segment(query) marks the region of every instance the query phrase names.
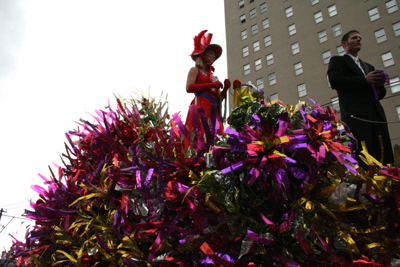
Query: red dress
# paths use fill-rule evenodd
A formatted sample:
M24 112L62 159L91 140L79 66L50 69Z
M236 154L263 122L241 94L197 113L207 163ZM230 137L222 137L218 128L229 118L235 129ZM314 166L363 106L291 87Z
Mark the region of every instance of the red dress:
M197 96L197 106L199 107L203 107L207 120L210 118L212 104L213 104L210 100L205 97L201 96ZM200 84L216 82L219 79L215 76L212 77L212 81L200 70L198 68L198 73L195 84ZM211 88L212 89L207 89L201 92L206 94L216 101L218 104L219 100L219 89ZM225 135L223 125L220 114L217 111L217 119L219 127L218 132L216 133ZM188 129L190 133L192 129L192 121L191 116L189 111L187 115L186 121L185 125L189 128ZM191 103L191 105L195 105L196 100L196 96ZM204 134L204 130L203 128L203 132Z

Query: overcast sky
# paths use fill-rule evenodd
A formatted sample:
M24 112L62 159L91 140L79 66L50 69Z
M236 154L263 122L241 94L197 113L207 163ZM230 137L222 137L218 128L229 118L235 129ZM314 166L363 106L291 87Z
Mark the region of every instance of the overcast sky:
M89 119L96 109L104 109L109 98L111 104L116 104L114 94L126 97L134 96L134 91L143 90L158 98L167 92L171 115L181 110L182 117L186 118L187 108L194 95L186 94L185 86L188 70L194 65L189 56L193 49L193 37L205 28L214 34L212 42L223 46L223 55L215 64L216 74L222 82L227 77L225 29L223 0L205 0L201 1L183 0L168 1L162 0L145 1L57 0L0 0L0 113L2 117L0 129L0 168L1 172L0 207L6 210L0 222L0 249L8 249L11 244L8 232L22 239L29 221L15 219L9 223L11 216L21 217L24 208L28 208L28 199L36 200L39 196L29 187L34 184L43 185L38 172L49 178L48 165L61 164L59 154L64 153L65 132L75 129L80 118Z

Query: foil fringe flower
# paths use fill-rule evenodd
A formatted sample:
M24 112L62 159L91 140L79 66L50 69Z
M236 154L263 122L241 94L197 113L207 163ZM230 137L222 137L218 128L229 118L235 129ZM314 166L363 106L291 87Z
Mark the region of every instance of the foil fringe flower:
M192 134L187 131L178 114L169 116L164 102L143 96L137 100L118 100L115 109L108 104L107 110L96 110L94 117L95 123L80 121L78 129L66 133L66 151L62 155L63 163L48 179L40 174L45 186L31 186L39 195L38 200L31 202L31 209L26 211L26 216L36 222L27 232L25 241L15 240L13 246L20 266L323 266L388 266L397 262L399 258L400 169L396 166L382 166L363 151L370 170L364 172L350 154L349 137L337 117L337 112L329 107L323 108L311 98L312 106L302 102L295 106L286 105L279 101L270 102L243 100L243 104L234 110L228 120L227 136L217 136L215 126L216 107L213 107L211 119L207 121L203 111L191 105L191 113L198 114ZM183 145L184 138L192 145L186 150Z

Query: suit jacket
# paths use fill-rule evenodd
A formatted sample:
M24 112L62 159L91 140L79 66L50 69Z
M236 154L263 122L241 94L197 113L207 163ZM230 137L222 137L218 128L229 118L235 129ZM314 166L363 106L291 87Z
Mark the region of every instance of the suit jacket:
M343 120L353 115L357 117L369 119L374 118L374 119L379 118L382 120L386 121L384 110L379 101L381 99L386 95L386 90L384 86L379 87L380 92L378 95L378 100L376 100L371 83L367 82L364 74L350 56L345 55L343 56L335 56L330 59L328 70L328 75L330 83L333 89L337 90L339 101L341 116L342 120ZM361 66L363 67L365 74L375 70L373 66L360 60Z

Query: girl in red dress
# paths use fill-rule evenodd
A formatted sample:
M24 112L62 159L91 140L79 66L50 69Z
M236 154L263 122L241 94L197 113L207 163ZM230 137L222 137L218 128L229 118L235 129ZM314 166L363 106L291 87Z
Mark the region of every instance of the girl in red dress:
M212 33L206 34L207 30L204 30L194 37L194 50L191 55L190 55L195 62L195 67L192 67L189 71L186 86L186 91L189 93L194 93L195 97L191 103L191 105L197 105L197 107L203 107L207 119L210 119L211 108L213 104L217 105L219 111L221 102L226 96L226 92L229 88L231 84L228 78L224 81L224 85L219 81L217 77L213 75L214 69L212 65L222 54L222 47L216 44L211 44ZM220 111L217 112L217 121L216 125L218 134L225 134L221 117ZM186 125L191 133L192 127L192 118L189 110L186 121ZM185 147L188 147L188 143L186 143Z

